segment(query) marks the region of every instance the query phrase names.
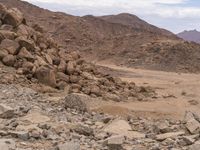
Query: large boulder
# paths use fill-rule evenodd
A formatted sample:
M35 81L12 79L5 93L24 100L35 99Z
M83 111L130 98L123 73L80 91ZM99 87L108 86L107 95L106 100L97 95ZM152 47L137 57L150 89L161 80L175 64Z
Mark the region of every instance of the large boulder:
M37 69L35 75L36 73L36 78L42 83L48 85L52 87L56 87L56 79L54 70L51 69L47 67L43 66L42 66Z
M18 35L14 32L6 30L0 30L0 41L5 40L3 39L7 39L14 40L17 36Z
M82 111L87 111L88 109L86 104L85 101L89 99L89 96L82 94L72 93L74 94L70 94L66 96L64 100L65 100L65 108L69 108L76 109Z
M12 55L16 54L19 48L19 44L15 41L7 39L4 39L1 43L0 48L3 49L7 50L9 54L13 54Z
M6 24L7 24L11 25L15 27L19 25L23 22L24 18L22 13L16 8L12 8L12 9L7 10L3 19L3 23Z
M30 40L22 36L20 37L19 37L15 40L19 42L17 43L19 43L21 47L25 47L28 51L34 51L35 49L35 45L33 40Z
M26 58L27 60L32 61L34 60L34 56L24 47L19 51L18 56L18 57L22 58Z
M9 55L5 56L2 60L3 64L7 66L13 66L15 64L16 58L16 57L12 55Z

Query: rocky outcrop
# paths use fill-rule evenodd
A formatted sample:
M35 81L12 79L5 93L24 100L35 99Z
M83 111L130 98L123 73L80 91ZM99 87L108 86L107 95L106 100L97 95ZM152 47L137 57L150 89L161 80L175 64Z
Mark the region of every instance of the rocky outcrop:
M150 96L154 93L152 91L142 90L133 83L129 83L123 82L119 79L114 78L110 76L102 74L98 71L98 67L91 63L85 62L77 51L70 52L58 46L58 44L53 40L37 30L27 25L26 26L26 21L23 17L22 13L16 9L7 9L5 6L1 5L1 9L2 13L1 18L3 24L1 26L0 35L2 34L1 38L0 51L0 60L7 66L14 67L20 75L26 76L31 82L33 81L39 84L41 83L61 90L68 88L68 93L80 93L92 96L93 97L102 97L106 100L112 100L117 101L126 100L130 97L136 97L141 94L143 95ZM4 27L9 24L9 29Z

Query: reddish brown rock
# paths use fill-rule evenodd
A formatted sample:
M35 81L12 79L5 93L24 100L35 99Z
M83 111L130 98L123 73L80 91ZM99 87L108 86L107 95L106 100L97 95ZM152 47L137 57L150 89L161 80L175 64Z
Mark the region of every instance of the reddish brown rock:
M9 54L13 54L12 55L16 54L19 48L19 44L15 41L7 39L4 39L1 43L0 48L3 49L7 50Z
M9 55L5 56L2 60L3 64L7 66L13 66L15 64L16 58L12 55Z
M27 60L32 61L34 60L34 56L24 47L19 51L18 56L18 57L22 58L26 58Z
M15 27L16 26L17 26L22 23L24 19L23 15L18 9L14 8L7 10L3 19L3 23L11 25Z

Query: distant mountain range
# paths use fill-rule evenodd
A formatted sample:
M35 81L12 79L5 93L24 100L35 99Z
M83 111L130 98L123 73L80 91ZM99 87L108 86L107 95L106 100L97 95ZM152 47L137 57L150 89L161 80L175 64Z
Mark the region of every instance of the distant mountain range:
M183 39L188 41L192 41L198 43L200 43L200 32L196 30L192 30L188 31L184 31L176 35L179 37Z

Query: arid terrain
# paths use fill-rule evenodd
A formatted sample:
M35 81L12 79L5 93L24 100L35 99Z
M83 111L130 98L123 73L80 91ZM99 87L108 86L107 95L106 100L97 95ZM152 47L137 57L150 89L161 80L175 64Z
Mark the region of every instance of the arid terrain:
M200 77L198 73L200 69L199 63L200 59L200 45L196 43L186 42L167 30L158 28L130 14L123 14L99 17L91 16L77 17L58 12L52 12L18 0L0 0L0 18L1 22L0 29L0 150L200 150L200 144Z

